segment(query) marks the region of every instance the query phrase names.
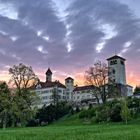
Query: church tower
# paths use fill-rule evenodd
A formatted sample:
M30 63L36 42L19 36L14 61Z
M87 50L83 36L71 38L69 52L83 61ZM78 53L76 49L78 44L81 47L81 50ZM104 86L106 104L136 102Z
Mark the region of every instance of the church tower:
M126 79L125 64L125 59L117 55L114 56L107 59L108 63L109 71L109 79L112 79L110 80L117 84L126 85Z
M46 73L46 82L49 82L47 81L52 82L52 71L50 69L49 67Z

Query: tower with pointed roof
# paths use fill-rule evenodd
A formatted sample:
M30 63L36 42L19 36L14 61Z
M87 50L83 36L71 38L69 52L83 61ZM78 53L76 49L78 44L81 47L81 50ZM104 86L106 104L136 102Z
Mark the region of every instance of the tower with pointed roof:
M52 82L52 71L50 69L49 67L46 73L46 82L49 82L47 81Z

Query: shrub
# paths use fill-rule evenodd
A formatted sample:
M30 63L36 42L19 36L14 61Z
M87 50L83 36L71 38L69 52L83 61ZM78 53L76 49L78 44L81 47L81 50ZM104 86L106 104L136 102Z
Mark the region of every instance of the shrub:
M95 115L96 119L96 122L108 122L110 119L109 113L110 111L109 107L105 106L99 106L101 107L97 108L96 113L96 117Z
M88 119L86 118L90 119L96 115L96 109L94 108L93 108L86 110L82 110L79 115L79 118L82 119Z
M88 110L82 110L79 115L80 120L81 119L88 118L89 114L88 115Z
M131 116L130 111L127 105L127 101L125 99L122 101L121 114L122 120L124 120L127 125L128 120L132 117Z
M122 121L121 114L121 105L119 104L117 104L113 106L110 110L110 121L114 122L118 122Z

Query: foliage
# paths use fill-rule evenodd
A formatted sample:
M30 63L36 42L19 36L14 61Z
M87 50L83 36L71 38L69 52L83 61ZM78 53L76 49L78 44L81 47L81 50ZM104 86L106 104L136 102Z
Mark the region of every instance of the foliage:
M131 117L130 111L127 105L127 101L125 99L123 100L122 101L121 116L123 120L124 120L127 125L128 121Z
M9 116L11 115L12 99L12 97L9 89L7 84L5 82L1 82L0 85L0 121L3 128L6 128L7 124L9 120Z
M79 118L81 119L85 118L83 119L90 119L97 114L96 113L95 111L97 110L95 108L91 108L87 110L82 110L79 114Z
M125 100L127 100L127 104L129 109L130 109L130 111L132 118L136 118L140 116L140 99L135 97L129 97Z
M70 112L71 108L72 107L66 104L68 103L63 102L59 102L59 103L55 105L51 104L48 106L44 106L37 112L36 119L39 120L40 125L42 125L42 123L49 124L56 120L57 120Z
M88 119L92 121L93 122L121 122L122 120L126 122L126 124L131 119L136 119L140 117L140 99L131 97L127 97L126 99L115 99L111 101L109 101L105 104L97 105L92 107L87 110L82 110L79 114L79 118L82 119Z
M31 67L25 66L24 64L20 64L17 66L14 65L12 68L9 69L10 76L11 74L11 78L10 82L12 82L15 86L15 88L11 89L9 89L7 84L5 82L1 82L0 85L0 119L1 127L5 128L8 127L13 126L11 127L20 126L25 126L27 122L28 121L32 119L35 114L36 110L34 110L34 105L37 99L38 99L35 93L30 91L29 88L29 86L34 84L36 82L37 78L33 71Z

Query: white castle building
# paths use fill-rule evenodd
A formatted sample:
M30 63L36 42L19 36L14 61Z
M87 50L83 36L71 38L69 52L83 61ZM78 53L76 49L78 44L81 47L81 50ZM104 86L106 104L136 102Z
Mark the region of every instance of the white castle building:
M66 101L78 103L85 101L86 103L86 101L91 102L89 101L96 103L96 99L93 94L94 90L95 90L95 86L91 85L85 86L74 86L74 79L70 77L66 78L65 81L65 85L61 83L58 81L52 81L52 72L49 67L46 73L46 80L45 82L41 82L39 81L34 90L37 93L41 100L39 105L37 106L41 107L44 105L48 105L52 103L53 103L53 97L54 89L56 90L58 95L59 95L59 100L62 101ZM119 56L116 55L107 59L108 63L109 71L109 78L113 79L113 82L116 83L121 94L121 96L130 96L133 94L133 90L132 86L127 85L126 82L125 62L125 59Z

